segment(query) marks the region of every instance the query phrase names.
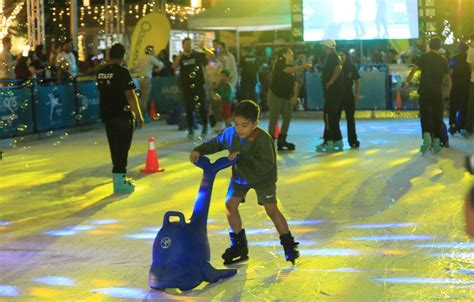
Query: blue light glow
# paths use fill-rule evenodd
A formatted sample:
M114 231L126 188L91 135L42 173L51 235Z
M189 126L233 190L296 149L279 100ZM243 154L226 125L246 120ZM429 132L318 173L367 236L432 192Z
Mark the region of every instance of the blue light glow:
M32 281L38 283L46 284L49 285L68 286L75 286L76 284L74 280L70 278L66 277L56 276L46 276L38 278L33 278Z
M458 279L444 278L427 278L407 277L400 277L396 278L374 278L370 280L378 283L383 283L404 284L469 284L473 282L471 281Z
M114 224L118 223L118 220L114 219L105 219L101 220L97 220L90 222L93 224L105 225L110 224Z
M95 226L83 225L81 226L74 226L66 228L67 230L76 231L86 231L94 229L96 229L96 227Z
M156 233L136 233L138 234L134 234L124 235L125 238L138 239L155 239L157 235Z
M363 254L360 251L351 249L342 249L337 248L331 249L327 248L329 249L304 249L300 250L300 254L306 256L358 256ZM280 254L283 254L283 251L279 251L276 253Z
M458 269L460 270L456 270L455 273L459 274L470 275L474 275L474 270L464 269Z
M357 241L418 241L433 240L434 238L433 236L427 235L406 234L402 234L400 235L379 235L364 237L356 237L350 238L350 240Z
M245 229L246 236L247 235L257 235L270 234L274 234L278 232L274 229ZM223 231L213 232L213 234L226 235L228 235L229 231L225 231L225 230Z
M76 231L66 230L56 230L52 231L49 231L44 233L45 235L58 236L71 236L77 234L77 232Z
M319 272L323 272L346 273L358 273L363 272L359 269L355 268L346 268L342 267L344 268L326 269L303 269L303 271Z
M324 220L290 220L289 222L288 220L288 225L316 225L321 224L325 222ZM265 222L265 225L269 225L273 226L274 225L273 222L267 222L269 221Z
M6 226L12 224L10 222L6 221L0 221L0 226Z
M422 244L418 244L413 247L417 248L428 248L449 249L474 249L474 242L447 242L443 243L434 243Z
M451 253L433 253L429 254L429 256L447 258L452 258L469 259L473 259L474 257L474 252L455 252Z
M280 245L280 242L278 241L256 241L252 242L248 242L248 245L255 246L276 246ZM317 242L309 240L297 240L300 244L300 246L305 246L320 245Z
M95 290L94 292L109 296L116 298L131 299L143 299L147 297L148 292L138 288L115 287L114 287L109 287L111 288L103 288Z
M5 285L0 285L0 296L14 297L19 295L19 291L17 287L13 286Z
M150 227L146 227L141 229L144 231L150 232L154 232L156 233L160 231L161 227L162 226L154 226Z
M392 228L411 227L415 227L419 225L418 223L388 223L384 224L365 224L348 226L344 226L343 228L356 229L371 229Z

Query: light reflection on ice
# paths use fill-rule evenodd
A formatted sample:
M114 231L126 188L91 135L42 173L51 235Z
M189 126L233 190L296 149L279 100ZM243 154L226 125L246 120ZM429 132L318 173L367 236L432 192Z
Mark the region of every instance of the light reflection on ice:
M362 255L362 252L357 250L351 249L336 248L330 249L332 248L329 248L325 249L301 249L299 253L303 256L357 256ZM283 251L279 251L276 253L280 254L283 254Z
M68 286L75 286L76 284L74 280L70 278L66 277L56 276L43 276L45 277L33 278L32 280L33 282L45 284L49 285Z
M325 222L324 220L290 220L289 222L288 220L288 225L314 225L321 224ZM269 221L265 222L265 225L269 225L273 226L274 225L273 222Z
M67 229L73 231L84 231L91 230L96 228L95 226L83 225L81 226L74 226L66 228Z
M138 239L155 239L157 235L156 233L136 233L138 234L134 234L124 235L125 238Z
M8 285L0 285L0 297L3 296L10 297L14 297L19 295L19 291L17 287Z
M386 223L384 224L364 224L347 226L343 226L343 228L356 229L373 229L390 228L394 228L411 227L415 227L419 225L418 223Z
M428 248L449 249L474 249L474 242L446 242L442 243L434 243L422 244L418 244L413 247L417 248Z
M53 231L49 231L44 233L45 235L58 236L69 236L76 235L77 233L76 231L66 230L55 230Z
M394 278L376 278L370 279L374 282L381 283L405 284L471 284L472 281L463 280L459 279L443 278L429 278L407 277L396 277Z
M429 256L447 258L468 259L474 259L474 252L454 252L450 253L449 252L445 253L433 253L429 254Z
M0 226L6 226L12 224L10 222L6 221L0 221Z
M341 267L343 268L325 269L303 269L300 271L317 272L327 272L344 273L355 273L364 272L359 269L355 268L349 268Z
M146 227L141 229L144 231L150 232L154 232L156 233L160 231L161 227L162 226L155 226L151 227Z
M250 241L249 240L248 245L255 246L279 246L281 242L277 241ZM318 245L318 243L314 241L306 240L296 240L299 242L300 246L307 246Z
M114 219L105 219L101 220L97 220L90 222L93 224L105 225L108 224L114 224L118 222L118 220Z
M107 288L103 288L92 291L98 293L105 295L116 298L131 299L143 299L147 297L148 291L143 290L138 288L116 287L111 287Z
M278 232L274 229L245 229L246 236L247 235L257 235L270 234L274 234ZM228 235L229 231L227 230L222 230L224 231L213 232L213 234Z
M434 238L433 236L427 235L405 234L395 234L391 235L385 234L387 235L378 235L363 237L354 237L349 239L349 240L358 241L418 241L433 240Z

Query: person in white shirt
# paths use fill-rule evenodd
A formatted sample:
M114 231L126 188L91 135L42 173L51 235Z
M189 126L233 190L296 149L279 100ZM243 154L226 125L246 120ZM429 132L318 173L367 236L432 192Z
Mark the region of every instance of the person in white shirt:
M221 63L222 69L227 69L230 73L230 81L229 81L233 88L236 89L238 78L238 72L237 67L236 60L233 54L229 52L225 43L221 41L217 41L216 43L217 49L216 47L217 57L218 61Z
M70 77L75 78L78 74L78 69L76 57L72 51L72 44L69 42L65 42L63 45L63 51L58 54L56 58L56 62L55 64L57 68L58 72L58 79L66 77Z
M145 55L132 69L139 73L139 86L141 93L139 100L140 108L144 116L145 120L149 120L148 107L148 102L150 97L152 86L152 77L153 71L156 67L159 70L163 68L164 64L157 59L155 53L153 46L150 45L145 48Z
M15 63L13 59L13 57L11 53L12 44L11 39L9 36L5 36L2 41L3 45L3 50L0 54L0 79L15 79L15 75L14 70Z
M470 47L468 51L467 56L466 62L469 63L471 72L470 84L469 99L468 107L467 112L466 121L464 126L465 128L460 131L464 137L468 137L474 133L474 34L471 34L470 39Z

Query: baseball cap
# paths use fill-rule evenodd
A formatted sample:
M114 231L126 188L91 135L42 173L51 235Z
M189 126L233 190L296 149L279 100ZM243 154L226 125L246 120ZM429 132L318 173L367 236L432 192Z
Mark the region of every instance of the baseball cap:
M330 39L326 39L321 42L322 45L330 48L334 48L336 47L336 43L335 41Z

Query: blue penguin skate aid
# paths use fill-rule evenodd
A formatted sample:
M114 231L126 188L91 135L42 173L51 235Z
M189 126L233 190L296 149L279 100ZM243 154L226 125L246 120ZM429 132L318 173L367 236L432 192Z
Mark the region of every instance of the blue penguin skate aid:
M226 156L211 164L209 158L201 156L195 164L204 170L199 192L196 199L192 216L187 224L183 213L170 211L165 214L163 224L155 239L153 246L153 261L149 274L149 285L152 289L163 290L167 288L178 288L183 291L193 289L204 281L214 283L221 279L231 277L237 273L237 269L215 269L210 263L210 249L207 234L207 222L213 184L217 172L232 165L238 158L231 161ZM179 221L170 221L170 217L177 217Z

